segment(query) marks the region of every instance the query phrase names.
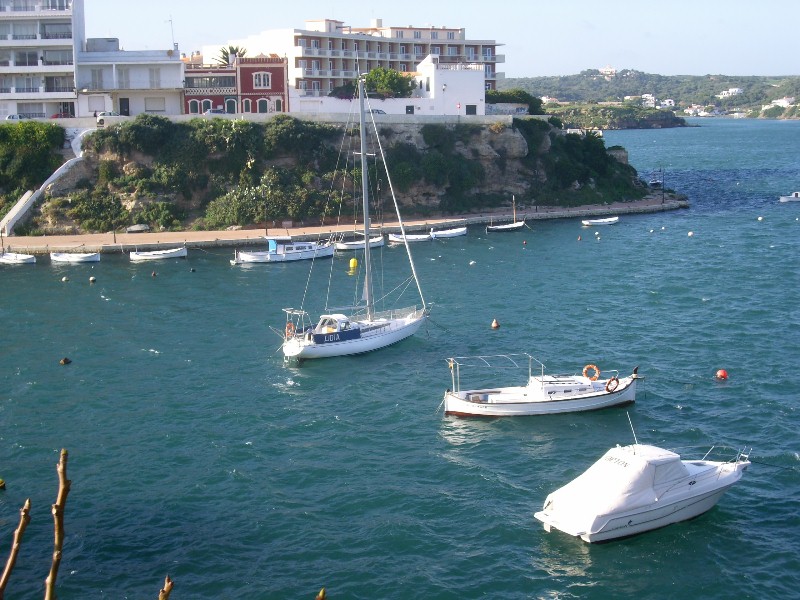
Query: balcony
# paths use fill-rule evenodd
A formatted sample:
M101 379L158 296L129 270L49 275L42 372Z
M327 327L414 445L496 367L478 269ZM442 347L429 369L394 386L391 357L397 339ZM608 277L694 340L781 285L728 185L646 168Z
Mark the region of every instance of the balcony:
M202 88L185 88L184 91L186 96L206 96L229 95L236 95L237 91L235 87L204 87ZM120 87L119 89L124 89Z

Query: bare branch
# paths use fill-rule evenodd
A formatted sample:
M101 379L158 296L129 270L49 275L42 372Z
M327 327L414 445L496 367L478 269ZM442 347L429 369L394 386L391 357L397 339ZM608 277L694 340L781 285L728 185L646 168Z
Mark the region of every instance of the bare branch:
M55 584L62 556L62 552L64 537L64 512L68 493L72 482L66 478L68 453L66 449L61 449L60 460L57 466L57 471L59 478L59 489L56 503L52 505L51 511L54 518L54 547L52 563L49 575L45 581L45 600L55 600Z
M0 579L0 600L3 600L5 589L15 564L24 532L30 520L30 499L26 499L24 506L20 510L20 523L15 531L10 554L7 561L5 568Z
M168 574L165 579L164 587L160 590L158 600L168 600L168 599L173 587L173 583Z

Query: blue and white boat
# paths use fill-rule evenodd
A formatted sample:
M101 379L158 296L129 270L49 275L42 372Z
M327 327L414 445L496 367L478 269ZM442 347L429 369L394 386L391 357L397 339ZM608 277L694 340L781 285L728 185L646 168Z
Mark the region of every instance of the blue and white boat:
M311 241L294 241L288 235L278 237L267 237L268 249L263 251L236 250L234 258L229 262L233 265L260 263L282 262L329 257L333 256L335 248L330 241L321 242Z
M377 311L373 294L372 251L371 244L363 243L363 303L351 308L351 314L347 315L339 310L329 310L322 314L315 325L304 308L285 308L286 323L283 335L282 351L286 358L302 360L358 354L380 349L400 341L416 333L427 318L428 312L416 272L407 239L403 239L411 270L411 276L406 281L410 284L413 278L422 304L393 310ZM370 240L370 219L366 132L363 78L358 78L359 101L360 153L362 181L363 241ZM394 194L392 194L402 237L406 237L405 229ZM388 171L384 164L384 171L392 189ZM381 245L384 239L380 235ZM384 159L382 149L380 155Z

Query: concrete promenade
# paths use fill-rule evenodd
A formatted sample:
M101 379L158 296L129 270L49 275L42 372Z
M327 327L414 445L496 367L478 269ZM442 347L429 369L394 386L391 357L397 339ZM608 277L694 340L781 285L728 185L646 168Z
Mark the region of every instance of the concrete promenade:
M50 252L92 252L113 253L154 250L185 245L189 248L264 246L264 235L277 236L291 235L295 239L316 239L321 236L327 238L330 233L339 232L344 233L354 231L353 222L343 223L339 225L311 226L298 225L292 228L246 229L215 231L152 232L146 233L109 233L48 236L15 236L4 238L3 243L6 251L33 254L46 254ZM517 211L517 219L524 217L528 221L567 218L587 218L629 214L651 213L690 207L685 198L659 192L641 200L601 205L589 205L572 208L541 207ZM478 213L459 216L403 220L407 232L427 231L431 228L508 222L512 220L512 213L506 209L502 211ZM383 233L398 233L400 228L397 221L381 223L373 222L373 229L381 225Z

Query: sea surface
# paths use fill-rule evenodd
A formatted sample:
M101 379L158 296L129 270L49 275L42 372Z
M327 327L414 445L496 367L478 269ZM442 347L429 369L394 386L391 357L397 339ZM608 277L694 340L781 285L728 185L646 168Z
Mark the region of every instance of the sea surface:
M311 599L323 585L332 599L578 598L583 599L789 599L800 595L800 204L778 204L778 196L800 190L800 122L708 119L682 129L606 132L606 145L622 145L645 180L662 170L666 187L688 195L691 209L621 218L616 226L584 229L578 219L534 222L522 233L488 235L473 227L466 236L411 247L432 317L427 330L391 348L362 356L286 365L279 352L284 307L298 306L308 281L308 263L231 267L232 252L191 250L188 259L138 265L113 254L94 265L57 266L44 257L34 266L0 267L0 475L8 486L0 495L0 561L6 558L25 498L32 499L32 517L5 597L38 598L50 566L59 450L69 450L66 535L58 579L58 599L155 598L167 573L175 582L172 598ZM701 458L711 446L752 449L750 469L711 511L693 520L609 544L590 545L555 531L547 534L533 516L549 493L578 475L615 444L640 441ZM444 417L440 405L450 381L447 357L529 352L555 373L578 372L588 363L626 374L637 364L645 378L633 406L583 414L487 420ZM348 258L316 264L305 307L315 313L323 306L328 272L345 285ZM402 249L387 247L375 259L389 278L406 263ZM493 385L521 383L525 373L491 373ZM728 370L726 382L714 378L718 369Z

